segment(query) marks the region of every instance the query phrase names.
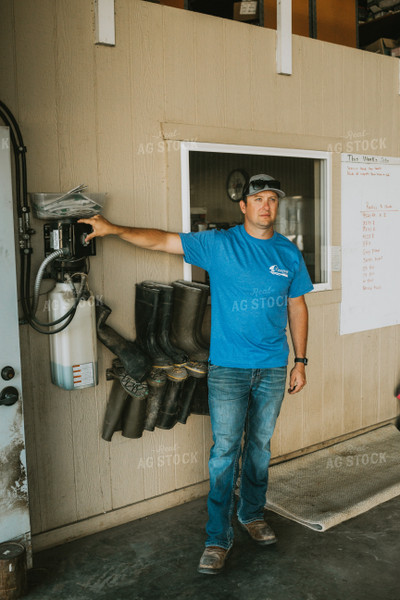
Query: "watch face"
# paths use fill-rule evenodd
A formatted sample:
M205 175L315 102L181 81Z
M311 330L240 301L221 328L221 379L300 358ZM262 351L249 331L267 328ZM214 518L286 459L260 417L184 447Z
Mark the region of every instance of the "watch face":
M246 172L242 170L236 169L231 172L228 177L226 187L229 198L234 202L238 202L242 199L243 195L243 191L246 184L248 180L248 176Z

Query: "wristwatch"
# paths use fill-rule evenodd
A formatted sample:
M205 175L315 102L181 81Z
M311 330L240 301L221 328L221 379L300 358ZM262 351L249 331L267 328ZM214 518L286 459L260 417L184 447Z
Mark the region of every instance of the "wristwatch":
M308 359L306 358L297 358L297 356L294 360L295 363L302 363L306 366L308 363Z

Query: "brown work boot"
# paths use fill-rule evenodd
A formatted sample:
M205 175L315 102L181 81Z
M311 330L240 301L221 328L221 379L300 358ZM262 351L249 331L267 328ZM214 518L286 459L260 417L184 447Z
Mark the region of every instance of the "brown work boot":
M240 523L243 529L245 529L253 540L260 545L267 545L275 543L277 540L275 534L269 525L263 520L257 520L246 524Z
M229 551L221 547L215 546L209 546L205 548L205 549L200 560L197 570L199 573L212 575L220 573L223 569L227 555Z

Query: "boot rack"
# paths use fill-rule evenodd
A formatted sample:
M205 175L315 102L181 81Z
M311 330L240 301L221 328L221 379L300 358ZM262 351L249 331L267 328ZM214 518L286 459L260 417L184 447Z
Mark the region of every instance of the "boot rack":
M209 287L205 284L178 280L169 284L147 281L136 284L135 313L136 341L128 341L105 323L112 311L106 304L96 305L97 338L116 355L111 368L107 369L106 376L113 384L108 400L103 425L102 438L110 442L114 431L120 431L124 437L136 439L142 437L143 431L154 431L156 427L165 430L172 429L177 422L185 424L190 414L208 415L207 380L209 345L209 331L204 332L203 322L209 295Z

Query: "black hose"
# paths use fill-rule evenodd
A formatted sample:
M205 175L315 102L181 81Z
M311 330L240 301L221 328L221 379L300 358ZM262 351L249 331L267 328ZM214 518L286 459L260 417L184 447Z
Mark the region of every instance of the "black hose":
M34 316L30 293L31 263L31 248L23 248L20 253L21 262L20 267L20 282L21 302L24 319L37 331L46 335L52 335L60 332L66 328L70 323L75 315L80 300L84 292L85 287L82 283L78 294L73 306L60 318L52 322L42 323ZM15 184L17 212L19 219L26 213L30 211L28 202L27 185L26 150L18 123L10 109L0 100L0 117L9 128L10 134L10 140L13 148L16 185ZM41 329L41 327L52 327L65 320L68 319L62 326L55 330L49 331Z

